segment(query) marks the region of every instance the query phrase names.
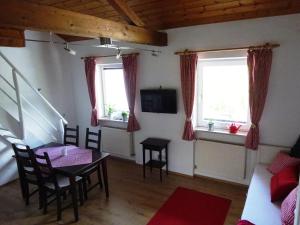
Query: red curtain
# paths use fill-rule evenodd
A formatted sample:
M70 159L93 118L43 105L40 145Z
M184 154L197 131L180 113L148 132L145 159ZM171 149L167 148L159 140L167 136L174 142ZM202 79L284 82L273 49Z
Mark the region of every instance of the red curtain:
M272 49L266 47L262 49L253 49L248 51L248 58L247 58L249 73L249 99L251 119L252 124L246 138L245 147L250 149L257 150L259 142L259 124L263 111L266 99L268 88L268 84L271 70L272 58Z
M189 141L194 140L194 136L195 137L191 118L193 110L194 99L195 89L195 77L198 57L197 54L189 54L187 55L181 55L180 58L181 80L181 85L183 100L184 108L186 116L185 124L182 138L183 140L187 140Z
M88 57L84 59L85 65L85 70L87 83L90 100L92 108L91 121L91 125L94 126L98 126L99 124L97 116L96 100L95 81L96 61L94 57Z
M136 89L137 69L137 54L128 54L130 55L126 55L122 56L123 67L124 75L124 80L129 110L129 115L127 129L128 132L132 132L136 131L140 129L140 126L135 116L134 110L135 106Z

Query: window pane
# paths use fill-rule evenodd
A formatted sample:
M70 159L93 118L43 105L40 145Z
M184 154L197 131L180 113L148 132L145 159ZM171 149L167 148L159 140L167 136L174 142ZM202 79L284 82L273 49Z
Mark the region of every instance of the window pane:
M212 120L222 122L235 122L246 123L248 116L248 74L246 60L230 61L225 60L221 61L216 60L216 62L211 62L202 66L202 83L203 87L202 94L202 100L203 120Z
M104 69L103 71L103 75L104 97L104 101L106 113L105 111L106 116L107 114L107 109L108 107L112 107L115 111L128 111L128 107L125 89L123 75L123 70L121 69Z

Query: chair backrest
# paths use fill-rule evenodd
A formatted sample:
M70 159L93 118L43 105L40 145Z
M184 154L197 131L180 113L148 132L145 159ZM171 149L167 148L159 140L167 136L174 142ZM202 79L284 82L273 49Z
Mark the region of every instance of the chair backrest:
M25 150L24 148L19 148L16 144L12 144L13 149L15 154L20 179L24 179L32 181L37 181L37 175L34 169L34 164L32 160L31 155L34 154L32 150L31 150L29 146L25 146Z
M86 132L85 147L86 149L90 149L99 152L101 152L101 130L98 131L98 133L89 131L91 130L88 129L90 128L86 128Z
M39 181L43 184L47 183L51 183L54 184L55 187L58 188L58 185L55 172L53 169L49 156L47 152L44 152L44 155L33 154L33 159L34 167L38 176Z
M74 145L79 146L79 127L77 124L76 128L70 128L66 126L68 125L64 125L64 145Z

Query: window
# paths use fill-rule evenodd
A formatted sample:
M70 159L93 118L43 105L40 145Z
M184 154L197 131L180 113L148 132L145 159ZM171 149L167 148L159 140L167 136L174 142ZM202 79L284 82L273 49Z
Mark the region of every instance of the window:
M238 57L240 58L204 59L198 61L198 66L197 101L197 126L203 126L207 127L208 123L212 121L216 128L227 128L229 124L233 123L241 124L244 129L249 125L249 119L248 74L247 62L245 57Z
M110 64L108 65L99 65L98 68L98 72L97 72L100 76L100 80L96 81L101 83L98 93L99 103L99 111L103 113L101 113L100 117L107 117L114 120L124 120L124 114L128 115L128 106L124 83L123 72L122 64Z

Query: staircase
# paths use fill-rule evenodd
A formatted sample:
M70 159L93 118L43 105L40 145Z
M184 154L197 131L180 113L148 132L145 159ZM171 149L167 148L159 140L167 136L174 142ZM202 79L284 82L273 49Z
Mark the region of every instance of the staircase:
M50 142L62 142L63 132L63 127L67 122L63 117L47 100L37 89L35 89L22 73L8 60L4 54L0 50L0 135L0 186L16 178L17 176L17 169L15 161L12 157L13 153L11 146L12 143L23 145L28 145L33 148Z

